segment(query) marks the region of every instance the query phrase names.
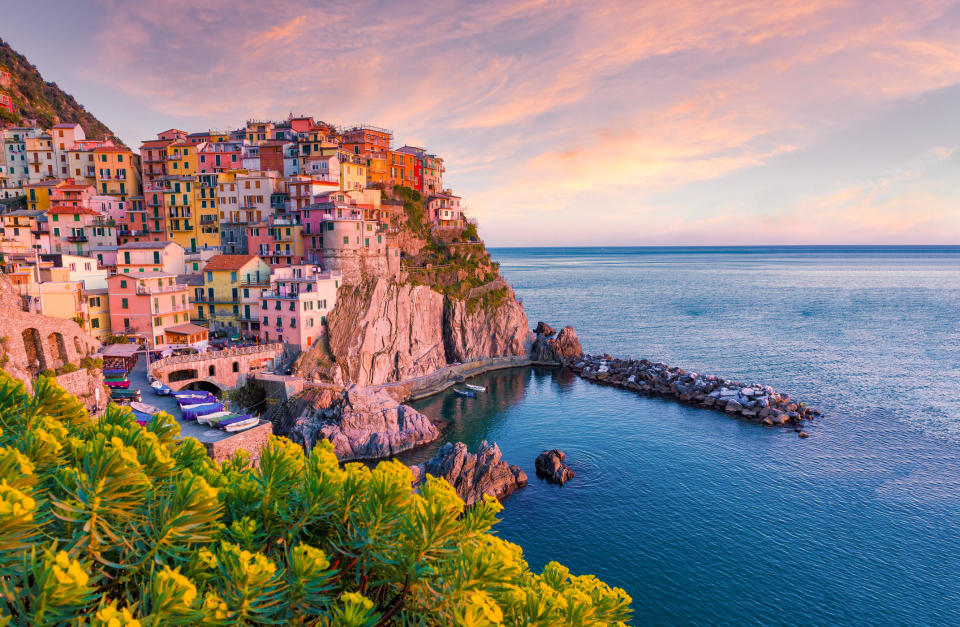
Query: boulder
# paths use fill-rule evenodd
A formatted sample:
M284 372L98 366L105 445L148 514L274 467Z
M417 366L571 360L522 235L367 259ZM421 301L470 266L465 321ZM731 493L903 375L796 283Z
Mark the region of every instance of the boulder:
M496 443L490 444L483 440L475 454L470 453L466 445L462 442L444 444L430 460L411 468L415 479L415 483L419 483L427 474L437 477L444 477L454 488L468 507L479 501L486 494L502 499L527 484L527 475L518 467L507 463L502 458L500 450Z
M536 458L535 463L536 472L537 476L543 478L552 483L563 484L568 480L574 477L574 472L567 466L563 464L565 457L565 453L557 448L552 450L544 451Z
M538 361L555 362L565 365L572 364L580 360L584 354L576 333L572 326L567 325L554 337L548 337L542 334L538 334L533 345L533 358ZM610 369L607 365L601 365L597 373L605 373Z
M407 406L400 404L384 391L373 391L354 384L345 389L321 388L308 390L282 405L271 418L274 423L274 433L288 437L309 450L321 439L330 439L339 461L382 459L430 442L438 438L441 432L426 416Z
M543 321L539 321L534 331L535 335L542 335L546 337L550 337L555 335L556 331L549 325Z

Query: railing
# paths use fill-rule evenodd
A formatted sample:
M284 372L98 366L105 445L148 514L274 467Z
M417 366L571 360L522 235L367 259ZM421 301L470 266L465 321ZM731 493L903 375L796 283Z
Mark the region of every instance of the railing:
M146 294L150 295L155 294L168 293L172 292L185 291L188 286L181 284L173 284L175 285L153 286L142 286L138 285L136 288L136 293L141 295Z
M88 238L84 235L71 235L66 238L68 242L87 242Z

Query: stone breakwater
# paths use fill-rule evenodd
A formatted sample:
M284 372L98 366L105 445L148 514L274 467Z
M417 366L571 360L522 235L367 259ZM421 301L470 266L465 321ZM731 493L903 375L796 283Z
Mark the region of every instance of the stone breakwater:
M609 356L585 356L568 366L582 378L650 395L659 395L701 407L720 411L769 426L796 426L821 414L771 387L757 384L746 384L714 375L704 375L646 360L616 359ZM807 434L800 432L802 438Z

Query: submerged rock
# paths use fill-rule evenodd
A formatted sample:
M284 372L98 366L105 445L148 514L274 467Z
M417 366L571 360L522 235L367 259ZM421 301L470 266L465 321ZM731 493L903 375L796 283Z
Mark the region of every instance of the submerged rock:
M411 467L416 485L428 474L437 477L443 477L454 487L467 506L473 505L486 494L502 499L527 484L527 477L523 470L502 460L500 449L496 443L490 444L483 440L475 454L470 453L466 445L462 442L444 444L433 458L422 464Z
M557 448L552 450L544 451L536 458L535 462L536 472L538 476L543 478L552 483L564 484L568 480L574 477L574 472L567 466L563 464L565 457L565 453Z
M287 402L271 418L274 422L274 433L287 437L310 450L320 439L330 439L339 461L381 459L426 444L438 438L441 432L425 415L399 403L384 391L372 391L355 384L345 389L322 388L308 390Z

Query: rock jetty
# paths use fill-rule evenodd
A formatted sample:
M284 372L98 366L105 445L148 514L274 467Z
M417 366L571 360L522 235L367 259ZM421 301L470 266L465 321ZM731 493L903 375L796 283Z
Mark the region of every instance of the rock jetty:
M470 453L466 445L462 442L444 444L431 459L424 463L411 467L414 477L414 486L428 474L446 479L455 489L468 507L479 501L486 494L502 499L527 484L528 478L522 469L503 460L500 450L496 443L490 444L483 440L475 454Z
M352 385L345 389L327 388L309 388L283 405L271 419L274 423L274 434L286 436L309 451L319 440L328 439L333 444L337 458L341 461L382 459L438 439L440 431L426 416L408 406L400 404L387 393Z
M703 375L667 365L646 360L616 359L609 356L593 356L587 355L569 366L573 371L585 379L631 390L644 394L663 396L702 407L720 411L769 426L794 426L821 414L771 387L758 384L746 384L714 375Z
M563 484L568 480L574 477L574 473L572 469L562 463L565 459L565 453L557 448L552 450L544 451L536 458L535 463L536 472L537 476L543 478L552 483Z

